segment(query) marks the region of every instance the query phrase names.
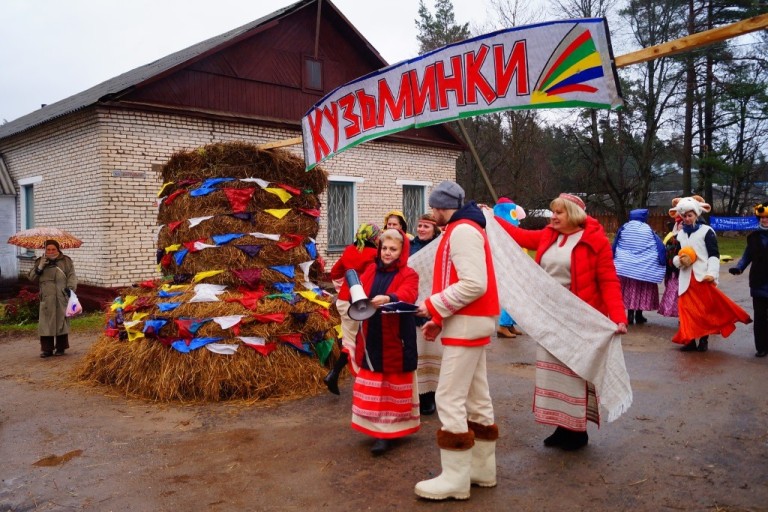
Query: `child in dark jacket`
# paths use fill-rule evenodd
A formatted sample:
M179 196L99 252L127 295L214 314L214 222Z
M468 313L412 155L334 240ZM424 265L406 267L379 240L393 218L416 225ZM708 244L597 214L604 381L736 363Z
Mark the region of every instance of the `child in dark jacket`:
M754 341L756 349L756 357L765 357L768 353L768 204L760 204L754 207L754 211L759 220L758 230L747 236L747 245L741 258L736 265L729 269L729 274L739 275L751 264L749 275L750 294L752 298L754 311Z

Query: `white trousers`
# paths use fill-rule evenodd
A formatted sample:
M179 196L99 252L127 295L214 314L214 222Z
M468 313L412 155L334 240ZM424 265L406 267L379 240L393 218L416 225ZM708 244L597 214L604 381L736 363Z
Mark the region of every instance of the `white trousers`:
M467 420L486 426L494 424L494 415L487 377L486 354L486 346L473 347L457 346L444 346L438 385L435 397L438 415L444 430L456 434L468 432Z

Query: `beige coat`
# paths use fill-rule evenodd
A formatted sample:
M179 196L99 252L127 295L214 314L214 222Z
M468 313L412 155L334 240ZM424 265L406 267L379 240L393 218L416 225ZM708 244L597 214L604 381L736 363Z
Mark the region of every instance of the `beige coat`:
M27 275L32 282L39 282L40 300L38 330L39 336L53 336L69 334L69 319L65 315L68 297L64 289L68 288L74 291L78 285L72 260L66 255L61 254L58 258L44 268L41 274L36 273L41 258L36 259L34 266Z

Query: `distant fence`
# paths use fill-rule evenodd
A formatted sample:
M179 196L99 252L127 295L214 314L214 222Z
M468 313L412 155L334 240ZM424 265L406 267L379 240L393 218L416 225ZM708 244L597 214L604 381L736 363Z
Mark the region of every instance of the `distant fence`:
M711 224L714 229L720 232L725 231L747 231L755 228L754 217L718 217L715 223L714 218ZM670 230L667 225L672 219L668 214L660 213L649 213L647 221L654 231L663 238ZM599 221L608 235L616 233L620 225L615 215L611 214L590 214Z
M656 233L662 237L670 231L666 224L673 219L668 214L656 213L658 214L650 213L649 214L647 222ZM620 225L615 215L611 214L593 214L592 216L597 219L603 227L606 233L613 234L617 232Z

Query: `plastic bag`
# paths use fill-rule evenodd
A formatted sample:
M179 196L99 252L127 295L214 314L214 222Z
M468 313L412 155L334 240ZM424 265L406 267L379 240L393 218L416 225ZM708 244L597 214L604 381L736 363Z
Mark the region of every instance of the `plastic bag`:
M70 294L65 315L67 317L72 317L78 315L82 313L82 307L74 291L70 291Z

